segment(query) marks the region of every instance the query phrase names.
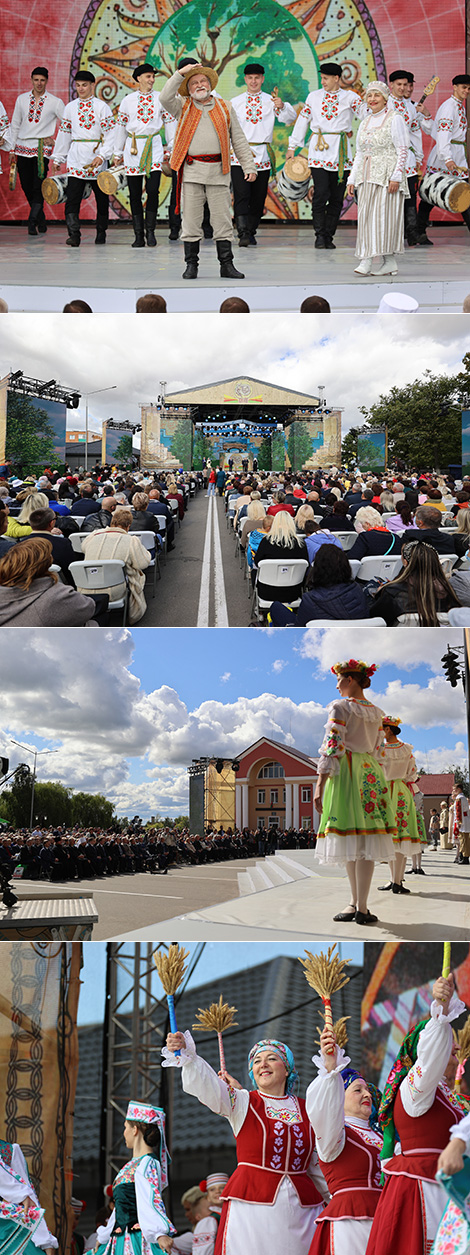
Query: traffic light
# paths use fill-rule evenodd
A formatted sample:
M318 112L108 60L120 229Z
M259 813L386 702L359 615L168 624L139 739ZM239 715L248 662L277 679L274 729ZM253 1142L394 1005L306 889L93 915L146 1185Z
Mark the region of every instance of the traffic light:
M457 652L454 650L449 648L446 654L441 659L441 660L446 678L450 683L452 687L456 687L461 677L459 658Z
M0 777L3 777L7 775L9 768L9 759L4 757L0 757Z

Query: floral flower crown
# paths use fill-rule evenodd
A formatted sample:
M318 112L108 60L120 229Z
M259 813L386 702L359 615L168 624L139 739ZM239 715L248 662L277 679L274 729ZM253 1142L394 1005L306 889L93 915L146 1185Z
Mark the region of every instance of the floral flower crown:
M370 665L361 660L351 659L346 661L336 663L331 667L331 671L338 676L355 671L361 674L365 674L370 679L377 670L377 666L373 664Z
M382 722L383 726L401 727L402 721L400 717L394 717L390 715L384 715Z

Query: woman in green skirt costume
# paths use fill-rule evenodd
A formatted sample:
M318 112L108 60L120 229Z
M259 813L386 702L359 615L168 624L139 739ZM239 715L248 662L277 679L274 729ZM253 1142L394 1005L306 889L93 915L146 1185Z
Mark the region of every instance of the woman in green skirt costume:
M98 1245L95 1249L95 1255L156 1255L160 1251L170 1252L173 1245L172 1235L177 1233L166 1214L161 1194L167 1183L167 1154L164 1130L165 1116L163 1110L144 1103L130 1101L124 1126L124 1140L127 1148L132 1151L132 1158L118 1173L113 1184L113 1197L115 1208L106 1226L99 1227L97 1231ZM160 1162L157 1156L156 1147L159 1146Z
M0 1140L0 1250L2 1255L38 1255L38 1248L48 1252L48 1255L54 1255L54 1250L58 1245L57 1239L50 1234L44 1218L44 1210L40 1208L37 1196L30 1179L25 1159L19 1144Z
M414 793L419 791L416 784L418 773L411 745L398 739L401 731L400 719L388 715L383 718L385 741L385 760L384 767L386 778L390 785L392 800L395 809L397 834L394 838L395 856L390 862L391 882L379 888L390 889L396 894L407 894L411 891L402 884L408 855L412 858L421 853L421 839Z
M316 858L322 862L346 867L351 889L351 901L347 910L335 915L335 920L369 924L377 922L377 918L368 911L367 903L375 861L388 861L394 857L393 839L397 830L390 790L384 775L383 766L384 761L383 712L364 698L364 690L369 687L376 667L359 660L350 659L333 665L340 697L331 703L318 765L319 776L315 794L315 806L321 817L316 847Z

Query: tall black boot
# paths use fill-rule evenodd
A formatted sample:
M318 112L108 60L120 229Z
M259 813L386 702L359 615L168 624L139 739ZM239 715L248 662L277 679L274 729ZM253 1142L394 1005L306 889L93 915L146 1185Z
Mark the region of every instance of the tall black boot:
M43 206L41 205L40 213L38 214L37 223L37 229L39 234L45 234L47 231L47 224L44 212Z
M249 246L257 246L256 233L259 225L259 221L257 217L251 214L248 219L249 239Z
M324 209L319 209L313 204L312 217L313 227L315 234L315 248L319 248L324 249L326 246L326 241L325 222L326 214Z
M245 275L237 271L233 263L233 254L230 240L217 240L216 243L218 257L220 264L220 276L224 278L239 279L244 279Z
M240 215L235 218L235 224L239 239L239 245L242 247L248 247L250 243L250 228L248 216Z
M157 211L151 211L147 209L145 219L145 229L147 245L149 247L155 247L157 243L155 235L155 229L157 218Z
M106 232L108 225L108 221L107 216L98 214L96 220L96 227L95 244L106 244Z
M68 232L67 245L74 248L80 246L81 236L79 222L79 217L78 213L69 213L71 212L65 214L65 220Z
M33 202L30 208L30 213L28 219L28 235L35 236L37 235L37 226L42 207L41 202Z
M185 279L197 279L198 273L199 245L199 241L184 241L184 253L186 264L186 268L182 277Z
M337 228L339 217L337 212L331 213L327 212L325 218L324 235L325 233L325 247L328 249L335 249L336 245L332 242Z
M143 209L132 214L132 220L134 229L135 239L131 246L133 248L141 248L145 247L144 228L144 220Z

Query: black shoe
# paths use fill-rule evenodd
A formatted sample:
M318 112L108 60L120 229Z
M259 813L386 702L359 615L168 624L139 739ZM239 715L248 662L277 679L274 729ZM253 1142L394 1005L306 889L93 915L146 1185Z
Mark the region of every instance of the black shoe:
M418 244L421 246L433 246L433 242L428 238L424 231L423 234L418 237Z
M136 234L135 238L131 246L134 249L141 248L145 248L145 240L143 234L138 233L140 234Z
M77 249L80 245L80 236L74 236L67 237L66 245Z
M408 237L406 237L406 242L409 248L416 247L420 242L420 237L416 235L411 235Z
M233 254L230 240L216 240L217 253L220 265L220 276L224 278L237 279L244 279L245 275L241 272L237 271L233 263Z
M95 244L100 245L106 244L106 231L102 229L98 229L96 233L95 240Z
M356 916L356 907L351 907L349 911L341 912L337 914L333 917L334 921L346 922L350 921L351 922L355 920Z
M252 246L257 246L256 232L251 232L249 238L249 246L254 247Z
M378 921L378 917L370 913L369 909L366 914L361 912L357 911L355 917L355 922L360 925L369 924L374 924Z
M147 210L145 221L145 230L147 246L150 247L156 247L157 241L155 235L155 231L157 216L156 211L151 211Z
M326 237L325 240L325 248L331 250L332 250L336 249L336 245L334 243L332 238L330 237Z
M65 220L68 232L68 237L66 241L66 244L71 247L79 247L81 239L79 220L79 216L75 213L65 213Z
M133 248L141 248L145 247L143 209L141 211L132 215L132 220L135 238L131 246Z
M178 228L171 228L170 233L168 237L170 241L176 241L179 239L180 229Z
M28 228L27 228L29 237L30 236L37 236L37 229L36 224L32 223L28 224Z
M419 868L416 869L416 874L423 875L423 876L426 874L424 870L425 869Z
M172 544L167 545L167 552L171 552L171 551L175 550L176 546L172 543Z
M394 894L410 894L411 891L402 884L398 884L394 883L392 887Z
M326 241L324 235L318 233L315 240L315 249L326 249Z
M393 882L389 882L389 883L382 886L378 886L378 890L381 891L390 891L393 887Z
M186 263L186 268L182 275L183 279L197 279L198 271L199 247L199 240L195 241L185 241L184 246L184 254Z

